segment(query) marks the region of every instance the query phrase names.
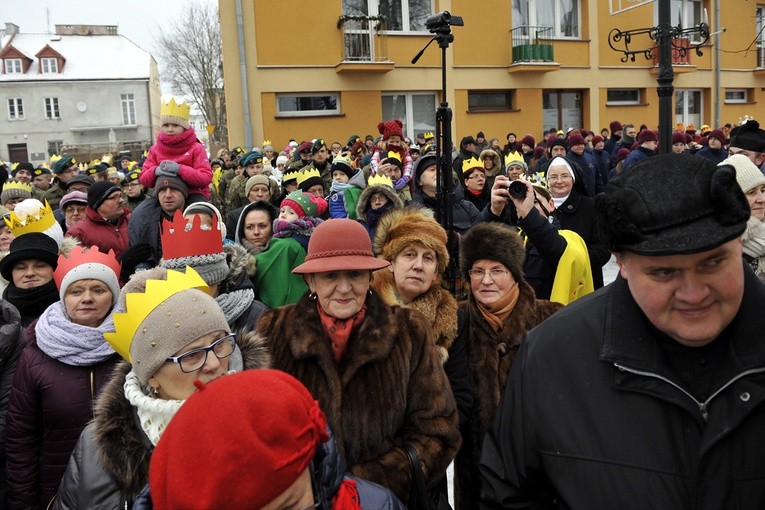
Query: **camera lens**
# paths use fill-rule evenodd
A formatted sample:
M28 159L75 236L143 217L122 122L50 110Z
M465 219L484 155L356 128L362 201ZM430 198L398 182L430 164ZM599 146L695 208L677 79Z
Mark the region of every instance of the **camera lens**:
M527 188L524 182L518 181L512 181L508 187L508 191L511 197L518 199L522 199L526 197Z

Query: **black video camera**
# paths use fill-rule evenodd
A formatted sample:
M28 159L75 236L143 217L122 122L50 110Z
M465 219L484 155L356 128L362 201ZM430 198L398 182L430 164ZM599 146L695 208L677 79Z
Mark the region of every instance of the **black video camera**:
M425 24L426 28L432 33L450 26L464 26L464 22L461 16L454 16L448 11L444 11L434 15L426 19Z

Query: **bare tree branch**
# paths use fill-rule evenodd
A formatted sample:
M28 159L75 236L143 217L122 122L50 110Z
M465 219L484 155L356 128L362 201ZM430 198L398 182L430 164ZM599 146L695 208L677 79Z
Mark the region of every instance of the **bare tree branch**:
M198 0L194 0L184 6L183 12L167 26L160 28L156 41L159 53L158 58L163 64L162 79L171 85L173 93L192 99L194 106L200 110L207 124L216 126L212 139L219 141L227 141L226 114L223 87L222 51L219 16L216 5Z

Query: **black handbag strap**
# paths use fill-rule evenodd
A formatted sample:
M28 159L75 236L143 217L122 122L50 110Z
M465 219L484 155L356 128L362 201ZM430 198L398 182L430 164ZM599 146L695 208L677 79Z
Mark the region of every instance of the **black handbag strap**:
M406 443L404 447L412 470L412 480L410 488L410 494L412 493L412 489L416 490L417 501L418 505L417 508L427 508L427 493L425 479L422 469L419 455L415 448L410 444Z

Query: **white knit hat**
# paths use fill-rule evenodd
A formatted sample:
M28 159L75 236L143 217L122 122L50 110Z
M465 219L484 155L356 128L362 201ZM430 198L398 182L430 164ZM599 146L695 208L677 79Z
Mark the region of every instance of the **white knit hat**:
M719 166L730 165L735 169L736 179L743 192L746 193L757 186L765 185L765 176L759 168L746 156L742 154L736 154L730 156L717 165Z

